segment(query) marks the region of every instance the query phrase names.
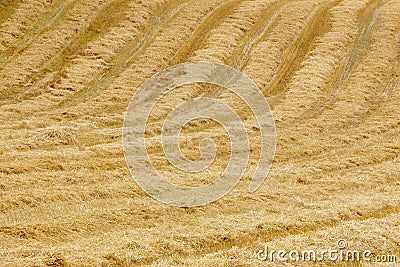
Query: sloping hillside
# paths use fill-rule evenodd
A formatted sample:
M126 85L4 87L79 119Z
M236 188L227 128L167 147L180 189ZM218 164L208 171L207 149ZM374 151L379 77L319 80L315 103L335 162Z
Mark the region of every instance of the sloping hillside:
M0 0L0 266L270 266L281 265L259 261L255 255L267 242L272 249L325 249L336 246L338 239L346 239L350 249L370 250L377 254L393 254L400 258L400 0L148 0ZM275 119L277 135L276 157L267 180L254 194L247 190L260 154L259 131L254 117L243 101L225 89L207 85L183 86L166 95L153 110L146 133L149 156L156 167L173 183L189 186L208 184L219 176L229 161L229 140L220 125L208 120L196 120L186 125L182 132L182 152L193 160L199 156L198 144L206 137L212 137L218 145L217 159L209 168L197 174L182 173L173 168L164 156L159 132L168 113L179 104L199 96L213 97L231 105L246 125L251 143L250 163L243 179L233 191L222 199L207 206L195 208L175 208L158 202L146 194L133 180L126 165L122 145L122 129L125 112L131 99L142 83L161 70L179 63L199 61L220 62L239 69L257 84L267 99ZM309 262L291 262L293 266L309 266ZM345 266L359 266L358 262L343 264Z

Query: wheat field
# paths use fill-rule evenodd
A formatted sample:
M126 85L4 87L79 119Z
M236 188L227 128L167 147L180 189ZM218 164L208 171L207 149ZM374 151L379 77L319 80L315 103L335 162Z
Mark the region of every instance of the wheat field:
M333 262L261 262L255 255L267 242L271 248L288 250L334 248L338 239L346 239L350 249L370 250L377 254L394 254L400 263L400 0L91 0L0 0L0 266L295 266L334 266ZM147 149L152 162L169 181L183 186L198 186L210 183L221 174L229 161L229 141L222 127L210 120L194 120L182 129L181 150L190 159L199 158L199 142L210 135L218 146L217 157L209 169L190 175L176 171L163 154L159 131L167 115L179 104L200 96L214 97L233 107L246 126L251 144L251 157L244 176L235 189L223 198L206 206L191 208L170 207L151 198L133 181L126 164L122 147L122 129L125 113L131 99L140 86L155 73L179 63L201 61L224 63L241 71L256 83L268 101L275 120L277 135L276 155L269 175L261 187L252 194L247 190L260 153L260 137L254 116L242 101L225 89L203 84L183 86L174 90L157 103L149 119L146 134ZM337 266L400 266L395 264L344 262Z

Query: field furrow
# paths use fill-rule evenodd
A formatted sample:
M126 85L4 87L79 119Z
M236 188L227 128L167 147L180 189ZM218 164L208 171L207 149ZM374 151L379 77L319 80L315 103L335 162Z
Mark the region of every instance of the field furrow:
M399 261L400 185L400 1L396 0L97 0L90 1L75 0L0 0L0 267L39 266L310 266L311 262L261 262L254 255L267 244L270 249L300 250L336 248L338 239L347 239L349 249L371 250L375 253L396 254ZM179 208L166 205L152 198L136 184L129 172L122 147L122 129L127 106L138 88L154 74L176 64L197 61L220 62L239 69L258 85L272 108L277 134L277 145L272 167L264 183L254 192L248 191L261 154L260 128L254 115L244 101L226 89L208 84L185 85L168 92L154 107L148 119L145 135L147 153L154 168L168 181L177 185L193 187L209 184L222 175L230 160L232 149L229 136L221 125L207 117L190 121L181 129L179 149L187 159L194 160L201 156L200 143L206 138L212 139L217 147L215 159L206 169L196 173L183 172L169 162L162 145L161 130L166 117L180 104L198 97L209 97L230 106L244 124L249 141L249 160L241 180L234 189L222 198L208 205L194 208ZM315 266L334 266L333 262L325 260ZM338 266L360 266L365 263L342 263ZM244 147L239 156L248 157Z
M157 24L157 19L162 20L169 19L159 16L165 7L160 8L161 5L165 5L166 1L160 1L158 2L151 2L151 4L137 3L131 4L125 12L136 15L110 30L108 34L92 43L88 44L82 55L73 60L71 66L67 67L63 76L57 85L55 86L57 90L67 89L78 92L84 88L96 77L100 74L104 74L104 72L111 63L114 57L118 56L119 52L130 55L131 51L135 51L142 38L144 41L147 36L142 36L141 33L146 31L145 26ZM125 51L120 51L125 47Z
M230 9L231 13L225 13L225 17L219 17L220 25L212 25L215 27L208 31L206 36L203 39L196 42L195 49L192 48L185 52L181 49L178 54L185 54L188 56L187 60L191 62L202 61L209 61L235 65L241 49L247 42L247 38L252 35L252 31L255 31L261 22L264 22L265 18L263 16L268 11L273 8L270 1L242 1ZM205 89L199 86L195 86L192 88L188 88L163 99L160 101L159 106L163 107L164 111L154 111L158 114L154 122L162 123L162 120L170 110L165 107L174 107L179 105L185 99L194 98L202 94L207 94L210 89ZM220 8L214 11L212 15L214 16L220 12ZM215 90L211 90L214 97L219 93ZM203 23L203 27L207 27L207 23ZM188 49L185 45L184 49Z
M3 51L0 51L0 68L3 68L8 62L12 61L16 58L40 36L44 32L50 28L58 19L64 15L74 2L70 1L60 1L55 7L46 13L35 21L31 23L30 29L25 32L21 38L17 38L8 48Z
M250 54L255 46L261 42L272 28L274 26L278 16L282 11L290 2L287 3L282 1L276 1L270 4L268 9L263 12L256 23L256 27L246 36L244 41L242 41L242 45L233 53L237 55L237 58L235 64L228 62L232 65L241 70L247 63L250 57Z
M233 56L234 51L241 43L246 35L248 35L253 26L256 22L258 17L262 15L264 10L268 7L270 1L243 1L233 10L231 14L224 19L218 26L210 31L205 39L199 47L188 60L191 61L211 61L224 63L225 60ZM220 41L224 39L224 43Z
M271 31L266 34L264 39L258 42L249 53L249 59L243 70L261 89L264 93L268 95L267 91L273 89L273 78L276 81L283 81L282 77L276 75L284 75L289 66L295 67L293 60L301 59L296 53L296 49L302 49L302 51L307 51L307 46L311 45L312 41L315 36L311 36L307 31L313 30L313 26L307 23L314 18L321 19L316 15L325 11L332 3L325 4L321 7L321 3L314 1L307 2L296 2L287 5L279 15L274 23L276 24ZM310 36L309 42L301 43L307 39L303 39L304 35ZM292 57L292 60L284 61L285 57ZM295 16L290 16L287 14L295 14ZM314 24L319 23L315 20ZM312 34L318 34L317 31Z
M175 10L176 2L170 2L167 6L165 1L145 3L132 3L127 5L127 8L121 10L120 16L127 17L114 26L107 29L102 28L99 32L104 31L103 35L91 41L81 40L76 46L80 49L73 50L67 55L63 54L64 59L62 65L46 81L46 76L41 80L44 82L34 85L17 100L21 102L18 106L30 111L35 110L40 111L55 105L66 98L85 89L88 85L96 83L104 77L109 75L108 72L112 72L113 68L128 58L133 53L149 38L148 34L156 27L160 25L155 22L166 20L171 14L164 11L167 9ZM112 6L108 12L116 8Z
M53 57L59 52L66 48L73 39L89 25L92 16L101 9L102 5L107 2L104 0L100 0L88 3L76 3L71 9L67 11L63 20L58 22L53 28L47 31L40 36L36 40L30 47L25 50L14 60L6 64L0 71L0 91L2 94L2 101L4 105L4 99L8 99L14 97L15 93L21 92L25 82L25 86L29 86L29 77L38 72L42 64ZM11 68L17 71L11 73L7 70Z
M21 1L18 5L12 12L9 9L10 16L3 21L0 25L0 55L2 55L5 50L10 48L19 38L23 37L27 30L30 30L36 20L54 8L59 1L45 0L29 0L25 1ZM10 2L8 5L12 6ZM7 6L3 8L7 9Z
M94 114L109 109L119 107L123 109L123 102L129 101L132 90L136 90L142 82L153 74L165 67L178 51L179 47L183 46L190 37L192 32L201 26L203 18L215 10L222 3L218 1L200 3L194 6L189 2L183 4L180 12L174 15L172 19L163 25L151 39L146 42L143 46L124 62L122 62L122 66L115 66L116 70L110 73L110 75L90 86L73 98L62 103L62 107L65 105L70 106L74 103L79 108L85 109L85 106L89 105L96 108L93 109ZM87 100L81 103L75 103L78 98ZM111 101L104 102L98 100L105 97ZM184 26L179 21L185 21ZM100 95L95 95L96 92L100 92ZM101 106L105 104L107 107Z
M330 80L332 75L335 73L335 69L340 60L347 52L347 47L353 38L356 38L358 33L358 13L364 9L370 1L358 1L355 5L353 1L344 1L332 10L332 22L331 30L323 36L319 43L313 51L309 52L308 56L302 64L301 68L295 73L291 81L288 85L288 89L284 96L284 100L280 101L274 111L279 117L281 113L285 118L289 118L291 114L299 116L304 109L309 109L313 103L314 99L320 97ZM347 15L350 9L352 16ZM318 64L319 68L315 68L315 64ZM284 109L291 109L286 112Z
M241 0L235 0L231 1L227 1L226 3L223 3L214 9L213 11L203 18L201 25L195 30L189 40L179 49L174 57L171 61L171 64L177 64L188 61L189 57L193 56L194 51L198 50L203 43L205 39L209 36L211 30L215 29L217 27L225 20L227 16L231 14L234 9L243 1Z
M385 92L386 86L397 72L399 53L399 45L396 33L400 32L400 24L397 20L400 14L399 2L391 1L378 9L375 27L376 30L372 33L368 51L360 60L354 71L343 90L338 91L335 98L335 102L331 104L332 108L322 113L320 119L325 120L326 117L331 117L334 113L339 124L335 123L337 127L343 127L339 125L352 120L358 120L362 121L362 117L369 112L374 112L370 109L375 105L380 105L381 100L379 96Z

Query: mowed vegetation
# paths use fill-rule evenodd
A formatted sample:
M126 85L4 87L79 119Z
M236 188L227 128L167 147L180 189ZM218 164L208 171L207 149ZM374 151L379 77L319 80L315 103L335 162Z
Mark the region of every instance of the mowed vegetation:
M400 255L400 0L394 0L121 0L1 0L0 8L0 266L267 266L256 258L255 253L267 243L272 249L296 250L336 248L337 239L346 239L350 249L370 250L376 253ZM176 208L159 203L140 189L129 174L122 148L122 130L124 115L130 100L140 85L154 74L177 63L207 61L224 63L241 70L257 84L270 104L277 127L277 149L273 166L265 183L253 194L247 190L260 154L260 136L255 119L245 103L225 89L205 85L183 86L166 95L152 112L146 132L148 151L153 163L167 179L177 184L196 186L208 183L220 175L229 161L229 140L221 127L210 120L194 120L182 129L181 151L191 160L199 156L198 144L204 137L212 137L218 145L217 158L207 171L191 175L179 172L170 165L162 152L160 130L168 113L180 103L199 96L213 97L230 105L245 123L251 143L250 163L244 177L235 190L222 199L207 206L196 208ZM310 266L309 262L289 263L295 266ZM342 266L360 266L354 262ZM316 264L325 267L328 262Z

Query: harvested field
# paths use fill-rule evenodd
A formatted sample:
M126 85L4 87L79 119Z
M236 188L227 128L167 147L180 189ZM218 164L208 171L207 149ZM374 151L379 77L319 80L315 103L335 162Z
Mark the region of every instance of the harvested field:
M339 262L338 266L400 266L400 0L147 0L0 0L0 266L323 266L334 266L332 261L262 262L255 255L267 243L270 249L296 250L336 248L338 239L345 239L352 250L370 250L376 255L397 255L397 263L393 263ZM148 196L132 179L125 161L122 145L122 130L125 112L135 92L151 76L174 64L201 61L224 63L241 71L256 83L268 101L275 120L277 135L276 152L272 168L266 180L256 192L247 192L260 155L260 131L253 113L241 99L226 89L204 84L182 86L165 95L156 105L149 118L146 136L147 151L152 162L168 181L185 186L202 186L216 180L228 165L231 148L224 128L211 120L194 120L183 127L180 143L183 154L192 161L200 157L199 143L208 136L217 143L216 159L209 168L198 173L186 173L173 167L164 155L160 135L163 123L172 110L186 101L202 96L214 98L232 107L246 126L250 143L250 160L244 176L234 190L221 199L203 207L179 208L163 204Z

